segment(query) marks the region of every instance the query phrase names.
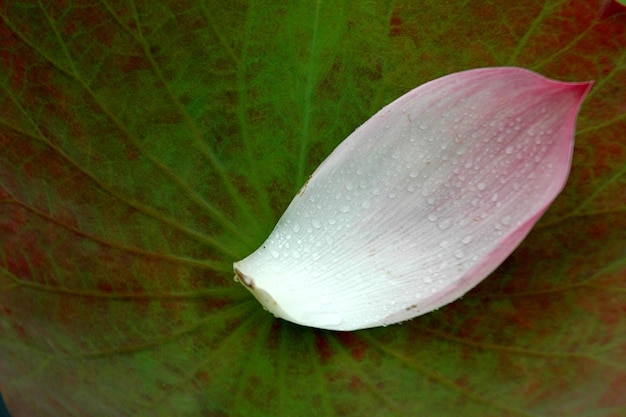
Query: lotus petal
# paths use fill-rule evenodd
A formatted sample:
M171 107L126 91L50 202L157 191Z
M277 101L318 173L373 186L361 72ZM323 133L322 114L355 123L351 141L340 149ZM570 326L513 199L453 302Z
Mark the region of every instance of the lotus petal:
M481 282L517 247L564 186L570 170L576 115L592 83L569 83L552 80L525 69L509 67L476 69L452 74L424 84L386 106L342 142L318 168L295 197L264 244L250 256L234 264L236 276L270 312L281 318L307 326L337 330L354 330L402 322L450 303Z

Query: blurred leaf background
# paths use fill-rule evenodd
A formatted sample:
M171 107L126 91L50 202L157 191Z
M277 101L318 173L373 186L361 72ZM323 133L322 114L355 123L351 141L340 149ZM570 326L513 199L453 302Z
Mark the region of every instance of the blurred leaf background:
M459 416L621 416L626 414L626 144L626 13L620 3L582 0L458 1L215 1L0 1L0 387L13 416ZM556 79L597 81L580 114L572 173L566 189L523 244L495 273L460 301L403 325L349 333L320 331L275 320L232 278L231 265L260 245L305 179L342 139L388 102L429 79L473 67L519 65Z

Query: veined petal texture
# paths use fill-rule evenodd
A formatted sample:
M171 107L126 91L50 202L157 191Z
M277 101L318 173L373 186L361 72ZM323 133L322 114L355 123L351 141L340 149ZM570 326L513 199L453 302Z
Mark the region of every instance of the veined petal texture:
M592 83L571 83L552 80L522 68L500 67L470 70L445 76L420 86L386 106L342 142L318 168L295 197L264 244L246 259L235 263L236 274L266 308L279 317L302 325L335 330L353 330L392 324L432 311L458 298L482 281L516 248L565 185L570 169L577 112Z

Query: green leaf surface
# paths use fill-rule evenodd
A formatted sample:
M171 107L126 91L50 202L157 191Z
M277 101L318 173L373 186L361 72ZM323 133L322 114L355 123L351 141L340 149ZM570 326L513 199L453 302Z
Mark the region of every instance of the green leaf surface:
M610 14L601 15L602 1L521 0L517 2L407 1L272 2L31 0L0 2L0 387L13 416L459 416L621 416L626 414L626 110L626 15L617 3ZM579 116L572 174L565 190L523 244L496 272L460 301L400 326L346 333L315 330L273 319L232 276L232 264L261 244L301 184L338 143L386 103L425 81L466 68L503 65L523 66L553 78L569 81L597 80Z

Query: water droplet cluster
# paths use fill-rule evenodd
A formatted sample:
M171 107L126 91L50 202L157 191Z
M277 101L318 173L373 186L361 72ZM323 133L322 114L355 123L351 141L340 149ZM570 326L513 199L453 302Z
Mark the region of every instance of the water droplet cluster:
M311 299L301 299L300 319L319 322L328 326L349 325L351 314L363 321L383 309L392 317L400 310L417 312L436 295L451 285L449 277L461 277L473 268L507 236L545 206L546 195L554 195L562 185L552 179L563 175L563 143L558 143L567 128L554 122L561 117L558 103L532 90L518 89L517 96L503 95L499 89L482 89L470 83L466 85L442 85L438 95L408 95L382 110L344 142L316 171L307 185L292 202L263 249L277 262L269 264L259 255L256 267L266 272L283 292L290 294L318 294ZM352 313L336 311L337 301L352 295L356 296ZM380 307L376 286L396 295ZM406 283L417 280L421 284L412 291L402 290Z

